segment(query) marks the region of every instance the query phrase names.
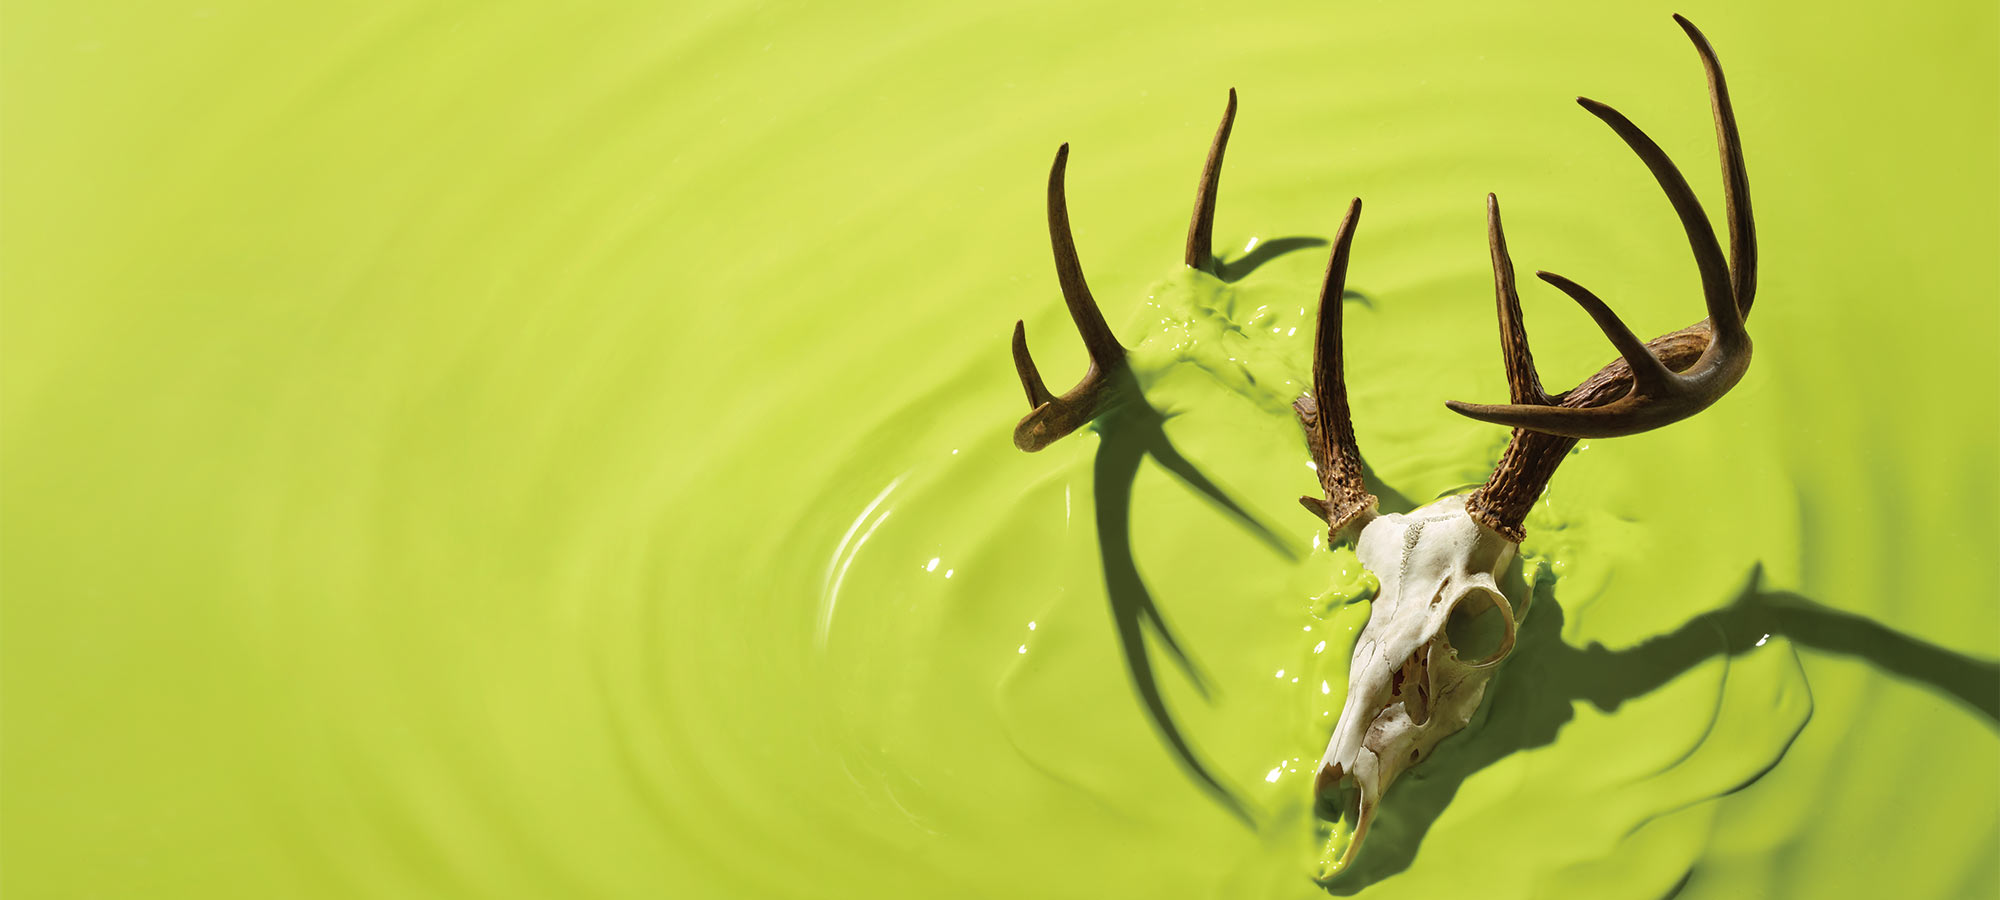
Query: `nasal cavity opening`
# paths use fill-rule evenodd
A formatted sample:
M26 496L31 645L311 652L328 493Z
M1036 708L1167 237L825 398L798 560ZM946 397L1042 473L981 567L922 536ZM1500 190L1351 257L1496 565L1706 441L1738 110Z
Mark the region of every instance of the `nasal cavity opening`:
M1360 821L1362 793L1357 783L1350 779L1339 779L1329 784L1316 798L1315 813L1319 819L1328 823L1345 827L1351 831L1357 829Z
M1402 701L1407 716L1414 725L1422 726L1429 721L1433 687L1430 669L1430 644L1421 647L1391 675L1391 703Z

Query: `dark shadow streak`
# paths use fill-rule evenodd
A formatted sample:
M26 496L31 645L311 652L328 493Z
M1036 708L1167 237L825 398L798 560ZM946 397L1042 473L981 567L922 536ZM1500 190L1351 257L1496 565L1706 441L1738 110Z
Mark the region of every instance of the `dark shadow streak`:
M1212 257L1212 268L1217 274L1218 279L1226 283L1234 283L1241 280L1266 263L1278 257L1294 251L1327 247L1328 241L1322 238L1307 236L1294 236L1275 239L1261 243L1249 253L1232 261L1225 260L1218 256ZM1365 306L1372 308L1374 304L1371 298L1357 290L1347 289L1342 294L1342 300L1358 300Z
M1167 624L1137 568L1131 537L1131 503L1133 487L1140 465L1148 456L1281 556L1296 562L1300 553L1267 524L1222 490L1171 443L1163 429L1168 417L1147 402L1128 368L1105 372L1113 400L1092 427L1102 436L1093 467L1096 528L1109 602L1130 678L1154 727L1189 774L1219 803L1253 829L1257 826L1243 802L1207 768L1176 723L1160 689L1145 639L1147 624L1204 699L1209 697L1208 681ZM1380 482L1364 465L1364 478L1390 512L1410 509L1409 501ZM1268 251L1251 266L1290 250L1326 244L1318 238L1295 238L1267 243Z
M1214 269L1219 279L1227 283L1233 283L1242 279L1259 267L1277 257L1293 251L1325 247L1329 242L1323 238L1307 236L1294 236L1274 239L1260 243L1247 254L1233 261L1226 261L1216 256Z
M1205 476L1168 441L1159 425L1165 420L1163 416L1161 422L1153 424L1142 449L1178 478L1221 508L1272 549L1294 562L1299 559L1298 551L1288 544L1267 524L1256 518Z
M1208 697L1208 681L1172 633L1137 568L1131 540L1131 504L1134 483L1142 461L1149 456L1280 555L1296 561L1298 553L1271 528L1227 494L1175 448L1164 432L1166 417L1147 403L1128 369L1106 374L1116 380L1117 399L1095 425L1101 436L1093 473L1097 533L1108 598L1129 674L1149 718L1180 763L1213 798L1251 828L1256 826L1245 804L1209 770L1178 727L1160 689L1145 640L1147 624L1204 697Z
M1553 578L1538 578L1532 612L1521 628L1515 652L1491 684L1485 705L1463 733L1445 740L1432 760L1401 778L1381 806L1366 848L1348 870L1325 886L1330 894L1351 895L1407 869L1426 834L1468 776L1516 752L1550 744L1573 716L1573 702L1584 701L1607 712L1661 687L1706 659L1744 654L1766 636L1782 636L1800 646L1856 658L1947 697L2000 733L2000 662L1969 657L1905 635L1866 618L1829 608L1797 593L1762 589L1760 568L1753 568L1744 590L1729 606L1694 617L1678 629L1620 651L1594 643L1579 650L1561 641L1562 610L1552 592ZM1509 595L1524 589L1518 559L1509 573ZM1768 767L1731 789L1740 790L1763 776Z
M1326 247L1328 243L1325 239L1314 237L1289 237L1275 239L1261 244L1250 253L1233 261L1227 261L1214 257L1214 270L1217 274L1218 279L1226 283L1234 283L1241 280L1257 268L1281 255L1298 250ZM1358 290L1347 289L1342 292L1342 300L1359 301L1364 307L1373 308L1373 299Z

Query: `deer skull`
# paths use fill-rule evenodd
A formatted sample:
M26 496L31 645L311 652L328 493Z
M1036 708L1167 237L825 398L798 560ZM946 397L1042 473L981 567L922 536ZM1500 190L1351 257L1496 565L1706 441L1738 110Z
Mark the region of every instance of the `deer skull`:
M1342 821L1348 828L1335 870L1344 867L1360 844L1382 796L1400 774L1430 754L1440 741L1464 728L1479 705L1495 666L1513 649L1517 614L1495 581L1514 554L1516 544L1469 516L1463 494L1442 499L1408 514L1378 515L1363 524L1355 548L1360 561L1381 583L1353 654L1346 701L1316 778L1316 794L1336 797ZM1495 648L1463 648L1478 659L1464 659L1453 635L1469 636L1473 622L1490 609L1497 613L1501 633Z
M1728 255L1687 181L1661 148L1622 113L1590 99L1577 101L1611 128L1647 166L1680 218L1699 271L1707 318L1644 343L1594 293L1548 271L1536 275L1575 300L1595 321L1621 356L1567 392L1549 394L1542 386L1528 342L1496 197L1487 195L1487 227L1509 404L1446 403L1464 416L1516 429L1488 481L1472 493L1445 498L1406 514L1376 514L1377 498L1367 490L1344 382L1341 299L1361 201L1353 199L1337 229L1320 292L1310 390L1293 402L1323 493L1300 501L1327 525L1329 542L1353 537L1360 562L1379 579L1380 589L1352 658L1349 691L1316 780L1320 796L1338 792L1342 819L1352 826L1328 877L1350 861L1391 782L1466 725L1480 704L1493 668L1512 650L1519 617L1495 581L1521 542L1526 514L1577 440L1635 434L1692 416L1713 404L1744 376L1752 353L1745 321L1756 293L1758 257L1747 172L1727 87L1712 47L1690 21L1674 16L1702 58L1722 165L1729 243ZM1068 144L1055 157L1047 187L1047 216L1058 282L1091 363L1082 381L1060 397L1045 385L1028 351L1024 324L1017 322L1012 346L1015 367L1031 409L1014 430L1016 446L1034 452L1096 418L1111 405L1127 362L1086 284L1070 228L1064 186ZM1217 272L1211 244L1220 168L1237 107L1233 89L1202 173L1182 261L1190 267ZM1458 638L1490 609L1498 615L1495 649L1474 649Z

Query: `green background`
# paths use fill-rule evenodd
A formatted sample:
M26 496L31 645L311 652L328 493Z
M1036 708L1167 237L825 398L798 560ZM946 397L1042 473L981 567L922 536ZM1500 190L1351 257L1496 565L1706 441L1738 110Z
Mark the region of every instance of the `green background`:
M1228 287L1177 266L1194 177L1227 87L1244 98L1223 181L1216 246L1330 233L1349 196L1367 201L1349 284L1349 374L1361 447L1376 475L1414 503L1483 478L1506 435L1444 411L1443 400L1502 397L1480 205L1500 195L1517 264L1577 277L1649 335L1700 317L1687 243L1641 165L1570 96L1609 101L1650 131L1715 207L1720 191L1699 64L1667 13L1684 12L1714 40L1735 91L1764 247L1755 365L1729 398L1690 422L1588 446L1559 473L1523 547L1553 590L1474 726L1394 791L1361 867L1333 890L1385 896L1992 896L2000 887L1994 535L2000 532L2000 23L1992 3L1410 4L326 4L4 3L0 22L0 887L8 897L1309 896L1317 838L1305 799L1364 608L1323 602L1339 566L1291 499L1314 484L1283 404L1297 388L1320 251L1285 254ZM1031 457L1007 441L1023 406L1005 345L1017 317L1058 390L1082 367L1050 270L1040 195L1051 152L1071 141L1070 200L1085 269L1177 448L1273 531L1264 539L1151 461L1107 480L1116 435L1081 434ZM1532 282L1523 288L1545 381L1572 384L1611 355L1583 315ZM1110 569L1139 573L1200 680L1105 600ZM1091 525L1119 483L1130 487L1131 566L1110 566ZM1146 683L1219 790L1203 790L1133 690Z

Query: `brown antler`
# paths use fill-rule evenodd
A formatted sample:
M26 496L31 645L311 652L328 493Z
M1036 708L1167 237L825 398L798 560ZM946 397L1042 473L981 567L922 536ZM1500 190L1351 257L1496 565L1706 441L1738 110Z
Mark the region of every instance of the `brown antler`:
M1757 255L1747 178L1736 124L1720 65L1706 38L1685 17L1674 17L1695 45L1707 74L1723 171L1731 241L1731 258L1726 261L1709 221L1688 184L1665 153L1635 125L1611 107L1580 97L1578 103L1608 124L1647 165L1681 219L1701 276L1708 318L1643 344L1597 296L1566 278L1545 271L1536 274L1571 297L1588 312L1622 356L1565 394L1550 396L1543 392L1529 351L1495 197L1488 196L1488 227L1502 340L1512 403L1497 406L1448 401L1450 409L1476 419L1517 428L1492 477L1467 502L1474 517L1517 542L1525 514L1576 439L1634 434L1687 418L1710 406L1739 381L1749 365L1752 345L1744 324L1755 290Z
M1342 328L1342 297L1351 244L1362 205L1357 197L1350 205L1337 230L1319 298L1315 344L1312 391L1295 400L1294 408L1303 430L1326 499L1301 496L1301 504L1328 523L1330 539L1337 540L1344 529L1375 510L1378 499L1365 489L1345 386Z
M1041 379L1027 346L1024 321L1017 320L1012 342L1013 360L1032 411L1015 427L1014 441L1021 450L1035 452L1088 423L1107 409L1114 393L1111 373L1125 362L1126 350L1116 341L1085 281L1068 221L1064 183L1069 146L1065 143L1059 148L1050 173L1047 192L1047 215L1057 274L1067 307L1089 355L1090 365L1082 380L1061 398L1052 394ZM1210 247L1220 169L1237 106L1236 92L1231 88L1223 119L1213 140L1202 174L1186 244L1185 259L1188 266L1211 270L1213 263Z
M1082 380L1066 394L1057 398L1045 386L1032 359L1026 341L1024 321L1018 320L1011 345L1016 368L1032 409L1017 425L1013 438L1018 448L1033 453L1082 426L1101 412L1107 402L1107 372L1124 363L1126 351L1113 336L1084 279L1068 220L1064 182L1069 145L1060 146L1052 166L1047 189L1047 214L1057 275L1066 304L1085 346L1091 364Z
M1236 91L1231 87L1223 117L1213 138L1201 175L1186 241L1184 256L1184 265L1214 273L1214 257L1212 251L1213 224L1222 163L1237 107Z

